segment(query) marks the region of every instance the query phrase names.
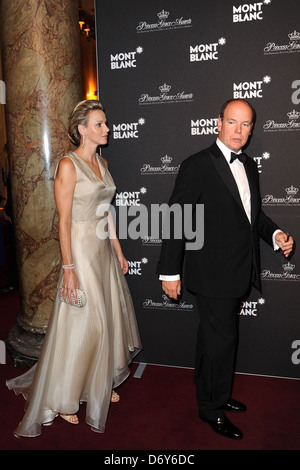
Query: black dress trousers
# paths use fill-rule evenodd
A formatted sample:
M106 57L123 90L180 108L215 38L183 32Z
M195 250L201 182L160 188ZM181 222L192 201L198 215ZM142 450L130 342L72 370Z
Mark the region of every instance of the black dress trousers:
M241 299L223 299L206 297L198 294L196 295L198 312L200 317L197 340L195 364L195 375L196 393L199 410L199 417L205 420L214 420L224 415L222 407L231 397L233 375L237 343L238 321L238 313L241 307Z

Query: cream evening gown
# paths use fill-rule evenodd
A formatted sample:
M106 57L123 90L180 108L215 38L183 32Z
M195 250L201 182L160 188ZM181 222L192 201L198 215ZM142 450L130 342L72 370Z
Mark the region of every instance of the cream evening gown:
M40 435L42 424L51 423L58 413L69 414L77 413L80 402L86 402L86 421L95 431L104 432L113 388L121 384L129 375L128 365L133 357L141 350L141 344L133 306L127 283L117 260L109 238L101 235L106 224L102 217L96 212L99 205L109 205L114 197L116 189L112 178L101 157L97 157L103 180L99 179L91 169L75 152L68 155L72 160L77 172L77 180L73 199L71 238L72 254L79 282L79 288L85 292L87 299L86 307L80 308L66 304L59 299L59 289L63 276L63 269L60 273L57 292L39 360L36 365L24 374L7 382L8 388L14 390L16 394L22 393L26 400L25 414L14 434L18 436L34 437Z

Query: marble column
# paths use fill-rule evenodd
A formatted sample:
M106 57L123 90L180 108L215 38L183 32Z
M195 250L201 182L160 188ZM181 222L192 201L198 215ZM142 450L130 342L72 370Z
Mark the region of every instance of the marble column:
M0 23L4 80L6 84L6 110L7 134L14 213L14 223L19 274L19 287L21 306L16 325L11 330L6 342L8 350L16 365L30 365L37 361L51 311L60 264L60 254L57 225L57 217L53 189L54 170L58 161L66 152L68 144L67 129L69 116L75 104L81 100L80 46L78 26L78 6L75 0L1 0Z

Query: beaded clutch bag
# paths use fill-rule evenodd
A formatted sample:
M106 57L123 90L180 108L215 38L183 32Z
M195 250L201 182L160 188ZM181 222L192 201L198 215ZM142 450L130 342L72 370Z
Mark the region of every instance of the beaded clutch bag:
M78 289L76 290L77 294L77 302L76 304L75 299L72 292L71 295L72 303L70 303L69 298L67 295L65 300L63 296L60 291L60 300L72 306L80 308L85 306L87 301L85 293L82 290Z

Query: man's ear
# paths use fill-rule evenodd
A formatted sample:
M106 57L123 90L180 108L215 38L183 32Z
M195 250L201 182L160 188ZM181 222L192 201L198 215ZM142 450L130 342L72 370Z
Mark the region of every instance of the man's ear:
M222 118L218 117L217 126L219 133L222 127Z

